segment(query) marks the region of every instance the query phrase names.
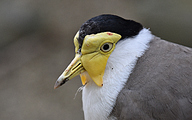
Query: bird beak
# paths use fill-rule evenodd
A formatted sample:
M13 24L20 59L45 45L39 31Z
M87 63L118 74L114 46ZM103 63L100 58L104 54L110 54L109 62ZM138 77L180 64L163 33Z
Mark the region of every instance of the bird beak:
M71 79L80 74L81 80L83 85L85 85L91 78L99 87L103 86L103 78L104 72L108 57L101 55L99 55L96 51L95 53L89 54L84 55L77 53L75 57L65 70L60 76L57 80L54 86L54 90L55 89L61 86L66 82ZM93 59L95 55L97 59Z
M62 85L69 80L80 74L81 79L83 86L91 80L93 80L97 86L102 87L103 85L103 78L107 61L110 55L115 48L115 44L116 44L119 39L120 41L121 35L114 33L108 32L104 32L93 35L86 35L80 52L78 52L79 48L79 44L77 38L78 34L78 31L74 39L75 49L76 47L76 53L75 57L65 70L60 76L57 80L54 86L54 90L55 89ZM111 44L111 48L107 51L102 51L101 48L104 44L105 43L109 43Z
M76 54L76 55L75 57L65 70L60 76L57 80L54 86L54 90L55 89L59 87L69 80L73 78L81 73L85 71L85 70L81 62L81 54Z

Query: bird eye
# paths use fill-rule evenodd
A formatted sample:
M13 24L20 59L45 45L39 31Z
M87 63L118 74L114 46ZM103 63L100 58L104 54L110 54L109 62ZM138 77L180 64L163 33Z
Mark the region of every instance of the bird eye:
M107 52L111 50L113 45L112 43L104 43L101 47L101 49L103 52Z

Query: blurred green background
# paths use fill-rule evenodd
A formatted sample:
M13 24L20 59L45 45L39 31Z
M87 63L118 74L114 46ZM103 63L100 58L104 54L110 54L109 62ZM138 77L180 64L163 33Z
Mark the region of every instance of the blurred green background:
M143 0L99 0L95 1L83 0L33 0L1 0L0 3L0 119L5 120L83 120L83 114L81 96L79 92L74 100L77 89L81 86L81 82L79 76L64 85L61 88L54 90L53 86L56 80L73 58L74 54L73 38L82 23L95 16L106 13L115 14L128 19L132 19L141 23L147 28L150 28L153 34L169 41L192 47L192 0Z

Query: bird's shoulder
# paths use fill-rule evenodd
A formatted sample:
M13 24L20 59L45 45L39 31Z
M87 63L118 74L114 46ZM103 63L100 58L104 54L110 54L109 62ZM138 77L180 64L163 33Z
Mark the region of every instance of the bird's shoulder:
M154 36L154 39L150 42L150 46L143 56L139 58L124 88L122 89L117 98L116 103L112 112L113 115L120 119L142 119L146 120L157 119L169 119L173 120L178 118L181 119L192 119L192 115L190 113L192 110L192 49L184 46L162 40L159 38Z

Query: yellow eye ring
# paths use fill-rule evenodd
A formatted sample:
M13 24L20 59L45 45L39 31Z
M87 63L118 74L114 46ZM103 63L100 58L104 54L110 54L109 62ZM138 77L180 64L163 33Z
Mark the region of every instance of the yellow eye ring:
M111 50L113 46L113 44L108 42L106 43L104 43L101 47L100 49L104 52L107 52Z

